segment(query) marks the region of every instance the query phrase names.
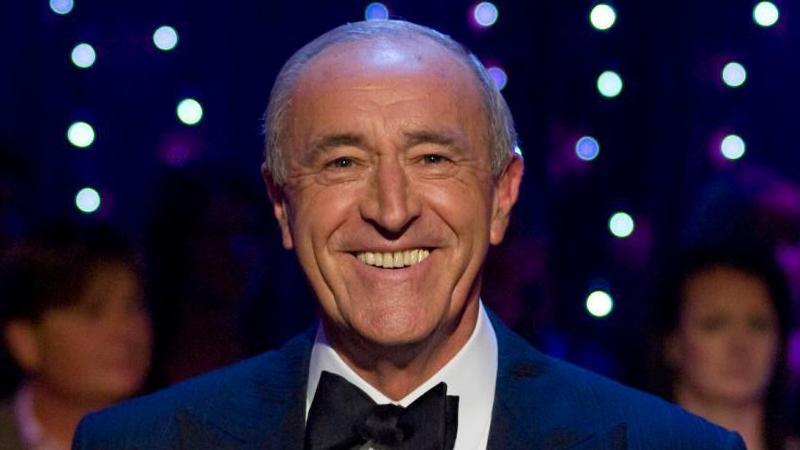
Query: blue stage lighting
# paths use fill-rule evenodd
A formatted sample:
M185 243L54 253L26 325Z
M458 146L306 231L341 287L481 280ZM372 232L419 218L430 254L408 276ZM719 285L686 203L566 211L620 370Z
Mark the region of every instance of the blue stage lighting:
M610 232L616 237L621 238L627 238L633 233L635 226L633 218L628 213L620 211L612 215L608 224Z
M744 156L746 148L745 143L742 138L737 135L732 134L725 137L722 141L720 147L721 154L726 158L730 160L737 160Z
M599 4L592 8L590 15L590 22L595 29L603 31L610 29L614 24L616 20L616 12L612 7L606 4Z
M494 81L496 86L497 86L498 90L502 90L506 86L508 79L506 72L500 67L494 66L495 67L490 67L486 70Z
M756 24L763 27L769 27L777 23L780 15L778 8L774 3L767 1L762 1L755 6L753 12L753 18Z
M492 2L481 2L474 7L473 12L473 18L477 24L483 27L489 27L495 24L498 19L499 13L498 9Z
M597 140L591 136L583 136L576 142L575 149L576 154L581 160L588 161L593 161L599 154L600 146Z
M49 5L52 11L60 15L65 15L71 12L74 6L73 0L50 0Z
M89 214L98 210L101 204L101 198L99 193L94 189L90 187L84 187L75 195L75 205L81 212Z
M200 103L194 99L188 98L180 102L177 107L177 116L181 122L187 125L195 125L201 121L203 114L203 109Z
M89 68L95 63L96 57L96 53L93 47L86 43L80 43L74 47L71 53L71 59L74 65L80 68Z
M373 2L368 5L365 9L365 20L385 20L389 18L389 11L386 5L382 3L378 2Z
M608 98L616 97L622 91L623 85L621 77L615 72L608 70L610 71L605 71L597 78L597 88L601 95Z
M85 148L90 146L94 142L95 134L93 127L89 124L82 121L74 122L68 129L67 134L68 141L73 145L80 148Z
M585 304L586 309L593 317L600 318L607 317L612 311L614 307L614 300L608 292L601 290L595 290L587 296Z
M178 42L178 34L174 28L165 25L158 28L153 35L153 41L155 46L159 49L165 51L169 51L175 48Z
M739 62L730 62L724 66L722 73L722 78L725 84L731 87L739 87L746 81L747 75L745 68Z

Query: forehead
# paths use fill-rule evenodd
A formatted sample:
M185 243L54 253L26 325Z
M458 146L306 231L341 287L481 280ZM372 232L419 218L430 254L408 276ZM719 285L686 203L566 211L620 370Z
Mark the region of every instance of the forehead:
M684 310L695 311L718 310L750 312L759 311L769 311L773 309L769 290L766 284L760 277L733 267L721 266L716 266L700 270L687 280L684 286L685 305Z
M437 115L444 120L448 118L459 121L462 125L475 126L485 130L485 117L482 93L477 77L466 63L450 50L424 37L412 37L396 40L379 38L335 44L314 57L306 64L293 87L289 111L293 129L301 122L305 125L311 120L320 118L355 119L361 114L385 113L389 115L401 116L413 113L420 115ZM370 112L365 109L375 106Z

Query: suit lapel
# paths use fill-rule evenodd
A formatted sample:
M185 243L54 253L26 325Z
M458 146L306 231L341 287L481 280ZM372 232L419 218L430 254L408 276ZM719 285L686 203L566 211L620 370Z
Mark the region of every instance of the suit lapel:
M494 316L490 315L498 340L499 355L497 384L488 446L489 450L512 449L626 449L626 424L620 424L608 429L602 429L588 418L592 414L583 414L579 411L565 411L571 403L569 396L577 395L572 390L564 389L565 383L575 382L570 380L561 380L553 368L553 361L532 348L529 344L509 329Z
M277 352L271 352L244 364L256 364L255 368L245 366L250 373L242 377L242 381L211 394L208 401L184 408L177 415L179 441L181 449L302 449L305 423L305 393L309 360L314 334L313 330L293 339Z

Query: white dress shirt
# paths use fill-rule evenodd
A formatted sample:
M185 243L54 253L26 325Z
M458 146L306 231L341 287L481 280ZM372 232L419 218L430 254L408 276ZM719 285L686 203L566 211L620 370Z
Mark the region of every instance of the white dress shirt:
M475 328L467 342L446 365L425 382L399 401L393 401L367 382L345 363L328 342L322 326L320 326L311 353L306 399L306 419L322 372L327 371L341 376L364 392L374 401L379 404L393 403L405 407L441 382L447 383L447 394L459 396L458 426L454 450L468 450L485 449L487 445L495 391L498 360L498 350L496 334L481 302Z

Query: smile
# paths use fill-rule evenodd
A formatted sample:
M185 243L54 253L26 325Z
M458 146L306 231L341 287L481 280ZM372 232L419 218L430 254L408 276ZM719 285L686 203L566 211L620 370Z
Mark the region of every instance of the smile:
M401 268L416 265L428 257L431 251L424 249L409 250L393 252L357 252L356 257L362 262L371 266L386 268Z

